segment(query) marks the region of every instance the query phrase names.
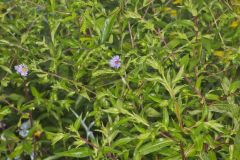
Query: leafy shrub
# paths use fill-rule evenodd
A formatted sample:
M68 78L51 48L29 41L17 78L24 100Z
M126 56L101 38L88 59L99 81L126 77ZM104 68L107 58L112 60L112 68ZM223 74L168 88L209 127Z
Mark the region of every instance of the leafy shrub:
M88 1L79 0L6 0L0 2L0 75L1 79L0 96L0 159L43 159L47 160L58 159L121 159L125 160L156 159L168 160L189 159L200 159L207 160L227 159L238 160L240 155L239 104L240 100L239 93L240 82L239 77L239 41L240 33L238 9L237 1L228 2L224 0L95 0Z

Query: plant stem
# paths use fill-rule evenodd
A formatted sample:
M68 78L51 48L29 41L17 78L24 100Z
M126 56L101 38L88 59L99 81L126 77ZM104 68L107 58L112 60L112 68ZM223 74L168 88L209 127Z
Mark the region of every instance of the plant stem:
M182 142L180 142L180 149L182 160L187 160L186 156L185 155L184 147Z

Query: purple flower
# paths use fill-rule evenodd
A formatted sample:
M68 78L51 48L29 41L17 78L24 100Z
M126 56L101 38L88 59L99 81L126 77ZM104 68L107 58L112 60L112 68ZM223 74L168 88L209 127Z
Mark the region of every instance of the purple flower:
M14 67L17 73L18 73L22 76L25 76L26 77L28 73L28 71L29 71L27 66L24 64L19 64L21 65L17 65Z
M109 62L110 67L115 68L119 68L121 65L121 60L119 56L117 55L113 57L112 58Z

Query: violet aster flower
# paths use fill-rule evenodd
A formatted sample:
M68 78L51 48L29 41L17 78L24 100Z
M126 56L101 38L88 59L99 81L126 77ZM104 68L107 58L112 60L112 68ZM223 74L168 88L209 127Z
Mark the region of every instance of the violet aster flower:
M109 62L110 67L115 68L119 68L121 65L121 60L119 56L117 55L113 57L112 58Z
M18 65L14 67L17 73L18 73L22 76L25 76L26 77L28 73L28 71L29 71L27 66L25 64L21 64L19 65Z

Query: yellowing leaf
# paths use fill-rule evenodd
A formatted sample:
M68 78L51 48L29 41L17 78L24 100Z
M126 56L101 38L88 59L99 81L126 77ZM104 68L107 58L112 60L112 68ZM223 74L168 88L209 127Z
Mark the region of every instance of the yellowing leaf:
M163 13L164 12L171 15L172 17L176 17L177 15L177 11L169 7L164 7L163 9Z
M177 15L177 11L176 10L172 10L171 9L170 14L172 17L176 17Z
M214 51L213 55L223 58L221 57L224 57L224 51Z
M173 3L174 4L182 4L182 0L174 0Z
M224 53L227 55L232 55L233 51L231 50L229 50Z
M238 27L239 23L238 21L233 21L230 26L231 28L235 28Z
M167 7L164 7L163 10L164 12L168 12L171 11L171 8Z

